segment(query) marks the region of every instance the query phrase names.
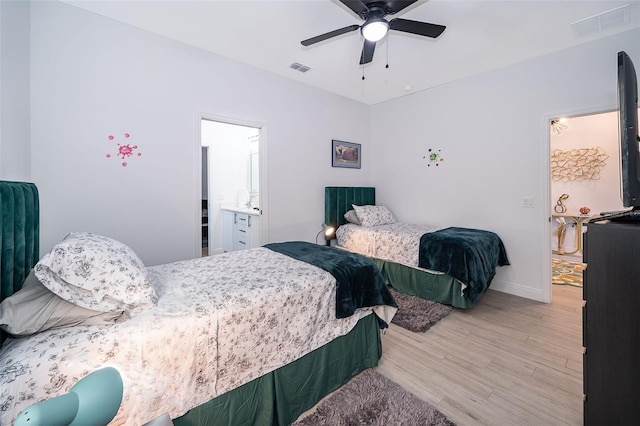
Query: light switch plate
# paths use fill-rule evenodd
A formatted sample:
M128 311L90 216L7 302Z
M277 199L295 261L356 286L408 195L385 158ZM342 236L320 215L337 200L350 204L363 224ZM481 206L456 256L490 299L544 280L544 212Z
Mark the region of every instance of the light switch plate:
M522 199L522 207L531 208L535 207L535 203L534 198L533 196L523 196Z

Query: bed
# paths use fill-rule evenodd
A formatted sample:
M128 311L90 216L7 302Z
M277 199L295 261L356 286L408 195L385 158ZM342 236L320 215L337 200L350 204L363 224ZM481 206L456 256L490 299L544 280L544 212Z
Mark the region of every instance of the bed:
M320 263L329 256L344 256L339 250L303 242L285 243L145 268L130 248L108 237L82 232L69 234L46 255L39 259L39 211L37 189L32 183L0 181L0 201L2 205L0 250L3 306L28 291L48 291L66 310L63 320L51 315L37 324L33 317L26 325L14 325L9 336L3 331L0 353L0 424L10 424L23 408L67 392L74 383L91 372L106 365L117 368L124 380L124 398L112 424L140 425L168 413L176 425L235 424L289 424L323 397L363 370L376 365L381 355L380 330L392 319L396 306L377 268L364 267L375 280L365 296L347 298L340 275L334 275L330 267L320 267L299 259L310 256ZM366 257L334 259L334 263L365 263ZM115 262L108 279L93 277L94 271L105 271ZM93 297L104 290L109 292L100 298ZM8 308L0 312L4 319Z
M400 292L460 308L472 308L487 290L495 274L496 267L510 264L503 243L495 233L483 230L454 227L439 227L424 225L397 223L389 210L382 206L376 206L375 187L325 187L325 223L336 228L336 246L371 257L378 265L390 286ZM357 217L367 215L368 223L362 224Z

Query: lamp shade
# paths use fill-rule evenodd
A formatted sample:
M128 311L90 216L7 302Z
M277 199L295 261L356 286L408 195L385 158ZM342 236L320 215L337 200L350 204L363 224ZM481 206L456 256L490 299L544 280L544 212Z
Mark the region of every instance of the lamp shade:
M13 426L103 426L109 423L115 416L120 406L123 395L123 384L121 376L115 368L105 367L89 374L75 384L68 393L35 404L20 412Z
M322 229L320 230L316 236L316 245L317 243L317 238L321 235L319 234L324 234L325 242L326 240L326 245L329 246L330 244L330 240L334 238L335 230L336 229L332 226L324 223L322 225Z
M324 227L324 231L325 239L331 239L333 238L335 233L335 229L333 226L327 225Z

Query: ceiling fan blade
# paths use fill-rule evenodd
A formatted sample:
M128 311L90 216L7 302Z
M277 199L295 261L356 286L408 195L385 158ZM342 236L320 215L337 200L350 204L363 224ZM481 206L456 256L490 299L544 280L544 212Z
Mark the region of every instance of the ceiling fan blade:
M417 1L418 0L389 0L384 8L385 12L388 14L394 14L399 12Z
M389 25L390 29L424 36L433 38L437 38L446 28L446 26L398 18L390 20Z
M365 40L359 64L364 64L369 63L372 61L375 49L376 43L368 40Z
M360 26L355 24L350 26L335 30L318 36L314 37L301 41L302 46L308 46L325 40L345 33L353 31L360 28Z
M363 19L365 19L368 12L368 7L363 1L357 0L338 0L342 3L355 13L355 14L359 16Z

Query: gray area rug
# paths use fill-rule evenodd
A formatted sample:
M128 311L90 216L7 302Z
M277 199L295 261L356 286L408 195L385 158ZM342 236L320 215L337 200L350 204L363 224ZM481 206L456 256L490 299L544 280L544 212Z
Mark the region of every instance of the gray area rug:
M424 332L430 329L436 323L451 313L453 307L427 300L414 296L403 294L391 288L391 292L397 303L399 308L391 323L411 331L418 332Z
M410 393L400 386L372 369L368 369L356 376L326 399L321 402L313 413L293 424L295 426L332 425L348 426L363 425L376 425L380 426L399 425L432 425L436 426L455 425L433 406Z

